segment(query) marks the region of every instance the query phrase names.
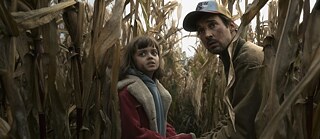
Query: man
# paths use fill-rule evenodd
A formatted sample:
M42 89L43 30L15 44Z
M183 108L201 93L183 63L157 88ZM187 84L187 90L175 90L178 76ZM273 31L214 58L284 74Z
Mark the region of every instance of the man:
M229 104L231 112L229 112L230 118L226 119L228 122L221 122L218 127L213 133L204 138L212 138L251 139L258 138L259 134L257 130L261 131L262 130L255 127L255 120L260 107L262 97L261 84L257 81L262 80L258 78L261 73L261 67L263 60L263 53L262 48L241 38L234 41L232 41L237 32L237 25L232 21L230 12L226 8L214 1L206 1L198 3L196 10L187 14L183 22L183 27L186 31L197 32L199 38L206 49L213 54L218 54L224 65L224 68L227 81L227 85L225 93L229 97L226 97L226 104Z

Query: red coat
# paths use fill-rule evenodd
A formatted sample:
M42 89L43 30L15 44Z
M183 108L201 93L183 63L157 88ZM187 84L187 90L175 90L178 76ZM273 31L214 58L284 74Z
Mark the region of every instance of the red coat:
M150 101L153 101L152 96L150 92L147 88L142 81L137 78L133 77L134 79L129 80L120 82L120 86L117 86L121 88L119 92L120 109L121 121L121 138L124 139L166 139L158 133L154 130L152 128L154 124L153 121L156 119L148 117L153 117L153 107L154 103L150 103ZM177 134L174 128L168 122L166 125L166 138L171 139L191 139L194 137L190 134ZM163 102L164 100L165 107L169 107L171 102L171 98L170 94L163 94L162 88L163 89L162 85L158 86L160 94L162 97ZM165 114L167 114L168 108L165 108ZM160 84L159 82L156 83Z

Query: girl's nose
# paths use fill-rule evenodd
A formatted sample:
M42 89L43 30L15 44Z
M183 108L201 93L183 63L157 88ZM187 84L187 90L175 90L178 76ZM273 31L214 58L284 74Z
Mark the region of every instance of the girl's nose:
M147 54L148 58L153 58L154 57L151 52L148 52Z

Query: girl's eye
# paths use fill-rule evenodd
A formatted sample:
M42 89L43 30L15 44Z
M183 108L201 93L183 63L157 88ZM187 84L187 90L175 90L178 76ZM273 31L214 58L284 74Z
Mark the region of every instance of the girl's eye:
M145 52L140 52L138 55L143 57L147 55L146 54Z
M153 51L151 51L151 53L153 56L157 56L158 54L159 53L155 50Z

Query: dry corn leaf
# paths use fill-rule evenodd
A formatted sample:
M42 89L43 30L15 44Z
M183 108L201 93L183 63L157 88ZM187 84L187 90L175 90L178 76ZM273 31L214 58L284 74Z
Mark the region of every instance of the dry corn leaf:
M8 35L13 36L17 36L19 35L19 31L17 25L17 24L13 19L9 12L9 10L5 8L4 3L4 1L2 0L0 3L0 17L2 21L6 28L4 28L4 29Z
M4 119L0 118L0 138L7 139L5 138L9 138L7 135L10 129L10 126Z

